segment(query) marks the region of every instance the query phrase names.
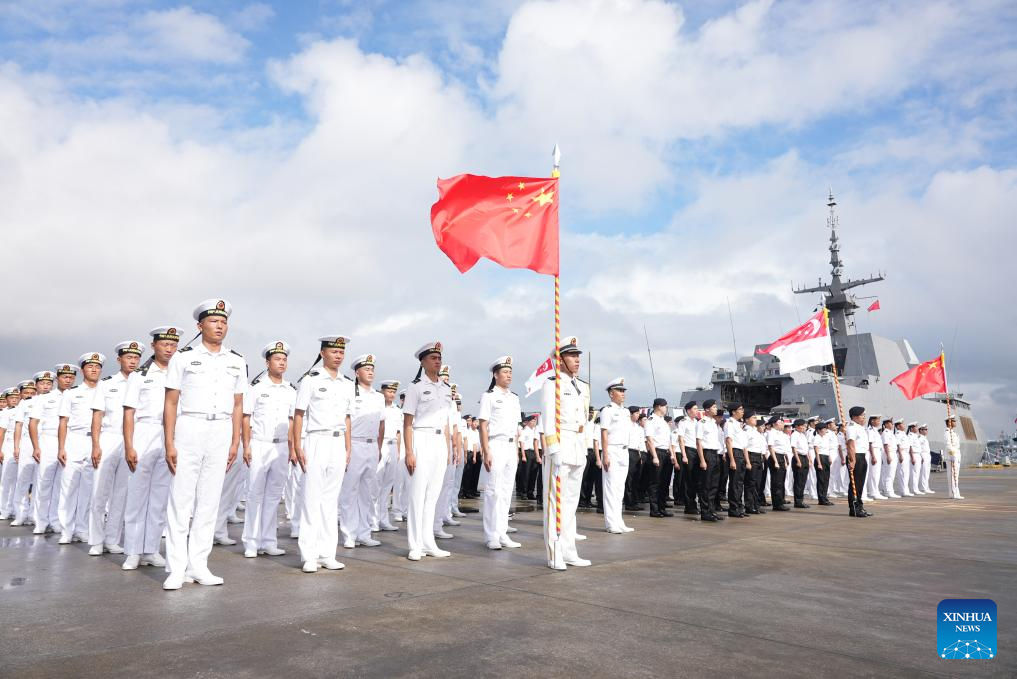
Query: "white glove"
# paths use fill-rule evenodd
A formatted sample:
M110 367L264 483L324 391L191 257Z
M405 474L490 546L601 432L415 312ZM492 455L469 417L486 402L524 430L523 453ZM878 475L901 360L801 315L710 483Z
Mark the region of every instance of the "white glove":
M552 470L556 468L560 465L561 451L561 447L559 443L556 443L550 446L546 454L549 461L552 467Z

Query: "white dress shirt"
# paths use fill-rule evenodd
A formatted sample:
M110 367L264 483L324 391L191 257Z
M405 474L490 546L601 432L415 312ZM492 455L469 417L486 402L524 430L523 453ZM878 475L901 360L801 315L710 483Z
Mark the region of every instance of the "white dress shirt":
M97 386L92 406L92 410L103 412L101 432L122 432L123 422L123 405L128 378L119 371L113 375L101 379Z
M287 440L290 420L294 415L296 391L286 379L277 384L267 377L263 377L248 388L243 398L243 413L250 416L251 439L267 442L282 442Z
M299 385L294 406L296 410L304 411L307 433L330 433L346 431L346 417L351 414L351 406L354 395L353 383L337 371L336 376L332 377L325 369L313 371L303 378Z
M167 389L179 390L179 409L181 414L187 415L226 416L232 413L235 396L244 394L247 387L247 366L242 356L224 347L214 354L200 342L197 346L181 349L173 355L169 362L165 385Z
M162 423L165 397L165 385L168 372L153 362L144 369L131 373L126 382L123 406L135 409L135 421Z
M440 380L436 382L431 381L426 374L422 373L419 381L410 384L407 389L403 409L404 414L414 415L412 425L414 429L430 429L443 431L447 428L451 431L449 424L450 410L455 410L449 385Z
M97 388L81 384L66 390L62 394L59 410L59 416L68 418L68 431L87 434L91 431L92 413L92 405L96 396Z
M492 440L510 440L515 438L519 420L521 419L521 409L518 396L509 390L496 386L491 390L481 394L478 420L487 421L488 438Z

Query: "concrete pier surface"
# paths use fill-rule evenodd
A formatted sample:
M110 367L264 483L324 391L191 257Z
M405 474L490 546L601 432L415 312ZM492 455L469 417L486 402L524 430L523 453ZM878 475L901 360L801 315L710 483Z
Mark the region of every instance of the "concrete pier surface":
M86 544L58 545L56 535L33 537L29 529L0 524L0 677L508 677L1017 677L1017 470L969 470L962 474L963 501L947 500L944 474L932 475L936 495L872 503L873 518L849 519L843 498L836 505L706 524L682 516L660 519L625 514L634 534L606 535L601 514L580 513L581 552L594 566L554 573L545 566L540 513L523 504L513 521L522 549L491 551L485 547L478 514L469 514L442 544L453 557L412 562L406 560L405 531L378 534L382 546L339 550L345 571L302 574L294 539L280 538L286 556L244 559L241 546L214 548L209 568L226 580L222 587L185 586L181 591L163 592L161 568L121 572L122 556L88 557ZM943 660L937 656L936 605L945 598L991 598L998 604L998 656L991 660Z

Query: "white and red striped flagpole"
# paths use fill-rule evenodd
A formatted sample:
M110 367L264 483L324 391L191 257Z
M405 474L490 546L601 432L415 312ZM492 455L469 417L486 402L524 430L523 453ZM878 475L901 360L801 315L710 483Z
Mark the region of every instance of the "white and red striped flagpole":
M561 446L561 418L560 341L561 337L560 332L560 221L559 224L559 249L558 254L559 272L554 277L554 341L555 401L555 440L557 445ZM554 562L561 534L561 480L556 468L553 480L553 489L547 490L554 493L555 520L555 542L552 546L552 562ZM553 167L551 176L556 179L560 177L560 151L556 143L552 152L553 160Z

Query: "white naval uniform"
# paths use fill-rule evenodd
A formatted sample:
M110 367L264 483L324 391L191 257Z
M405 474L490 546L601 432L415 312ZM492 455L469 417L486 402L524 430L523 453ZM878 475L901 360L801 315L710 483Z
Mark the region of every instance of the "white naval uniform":
M57 435L59 423L59 411L63 393L55 388L46 394L38 394L29 401L28 411L23 420L23 433L29 440L27 449L23 442L21 448L21 465L17 493L19 497L28 495L28 484L32 484L32 519L35 525L34 533L42 534L48 526L59 532L62 527L59 518L60 479L63 468L57 459L58 451ZM33 460L33 449L28 433L31 419L38 419L38 437L40 456L37 463L33 461L29 467L24 464L26 456Z
M338 514L339 495L346 469L347 452L345 436L353 399L353 383L339 372L333 377L323 368L311 372L300 381L294 409L304 411L307 433L305 449L306 467L298 495L299 531L298 544L302 562L315 564L322 560L335 559L339 541Z
M509 514L515 477L518 461L516 436L521 415L521 408L518 396L509 390L494 386L491 390L483 393L480 399L478 420L487 423L489 456L491 469L483 492L483 525L485 540L488 545L502 544L509 540L507 533Z
M911 460L916 451L917 441L917 435L904 432L895 432L896 448L900 458L894 479L891 483L891 489L901 488L901 496L911 496L915 494L912 490L912 477L915 467Z
M452 512L450 506L450 497L455 478L454 447L456 436L460 431L460 425L461 419L458 410L453 401L453 405L449 412L448 426L450 439L446 466L442 479L442 485L437 502L433 526L434 531L437 535L443 531L443 527L452 517Z
M92 406L99 388L81 384L63 391L59 413L61 418L67 417L67 429L64 445L66 460L61 477L58 510L59 519L64 537L75 536L87 542L89 530L89 517L94 469L91 463L92 442L91 438Z
M625 533L627 527L623 518L623 506L625 486L629 464L628 448L632 430L636 426L632 421L628 409L612 402L600 410L600 427L602 432L606 430L608 438L608 448L606 452L609 464L603 472L602 481L604 493L602 500L606 530L611 533Z
M931 462L931 448L927 436L919 434L917 440L917 450L915 454L915 464L912 475L912 490L917 494L929 494L935 492L930 490L928 484Z
M287 516L290 522L290 537L294 539L299 538L300 514L299 510L303 490L304 472L299 463L290 463L288 475L284 496ZM303 451L307 446L307 420L305 416L301 432L294 432L294 436L299 438Z
M848 486L846 458L846 440L845 435L841 432L836 432L836 446L832 449L831 456L830 489L830 494L835 495L847 496L848 492Z
M207 561L212 545L216 521L233 433L232 414L236 395L242 396L247 388L247 366L242 356L223 346L214 354L200 342L195 346L180 350L170 358L165 384L166 388L179 391L179 415L176 421L174 443L177 451L176 470L171 482L167 514L167 571L172 575L194 574L199 576L208 573Z
M961 458L960 439L955 429L947 428L944 433L945 451L945 458L947 465L948 497L952 499L962 499L960 494L959 485L959 474L961 463Z
M122 541L124 517L129 472L124 455L123 426L123 405L128 377L120 371L99 381L91 409L103 413L99 441L101 456L98 468L94 471L89 523L89 542L91 546L104 545L120 545Z
M249 478L242 537L245 551L271 550L277 547L278 507L287 478L289 453L288 437L297 393L287 380L276 383L266 376L252 384L245 394L243 412L250 417L249 424L251 432Z
M389 508L391 500L392 513L401 518L405 510L403 503L406 476L402 451L402 436L403 414L401 409L394 404L384 408L385 429L383 441L382 456L378 464L376 477L377 483L374 498L374 512L372 516L372 530L375 526L383 530L393 530Z
M454 468L454 475L448 495L449 515L453 517L463 515L459 507L459 496L466 463L473 450L473 432L465 418L460 417L458 425L462 445L461 458Z
M884 455L882 439L879 429L872 427L866 427L865 431L868 439L868 446L864 452L867 456L868 468L864 492L862 496L863 503L874 499L888 499L879 490Z
M17 406L9 407L3 411L3 421L1 426L5 429L5 433L0 442L0 451L2 451L4 460L2 470L0 470L0 519L12 518L14 514L14 494L17 481L19 462L14 456L14 432L17 420L16 416L20 415L20 409L21 401Z
M897 474L898 464L898 439L895 431L882 429L880 433L881 443L879 454L883 464L879 480L878 488L880 493L890 498L899 497L893 488ZM889 452L885 451L888 447Z
M379 441L379 430L384 418L385 403L383 394L372 388L350 386L354 393L353 400L350 406L351 418L352 456L342 482L339 500L342 538L346 547L354 547L357 541L371 540L371 519L373 512L377 470L381 455L379 450L384 446Z
M406 518L408 547L411 555L439 551L434 536L435 514L449 457L450 413L455 411L450 387L442 381L434 382L423 372L419 381L410 384L406 391L406 396L403 408L404 415L412 415L413 441L413 450L416 460L415 471L409 477L408 513Z
M15 520L12 524L34 523L34 508L29 493L30 487L34 484L38 465L33 456L33 446L30 439L29 428L31 404L35 397L19 402L18 410L12 416L12 429L21 424L21 437L18 443L20 453L18 462L17 477L14 482L14 490L10 499L12 507L9 515L14 516ZM54 525L58 522L56 515L56 508L54 504L51 520Z
M124 551L127 556L158 554L165 525L171 477L165 457L163 417L167 371L154 362L132 373L127 379L123 407L133 409L134 425L132 443L137 459L134 471L129 470L124 515Z
M807 428L805 433L807 441L808 465L808 473L805 490L805 494L814 500L818 500L818 493L816 472L815 465L815 458L816 435L814 429Z

